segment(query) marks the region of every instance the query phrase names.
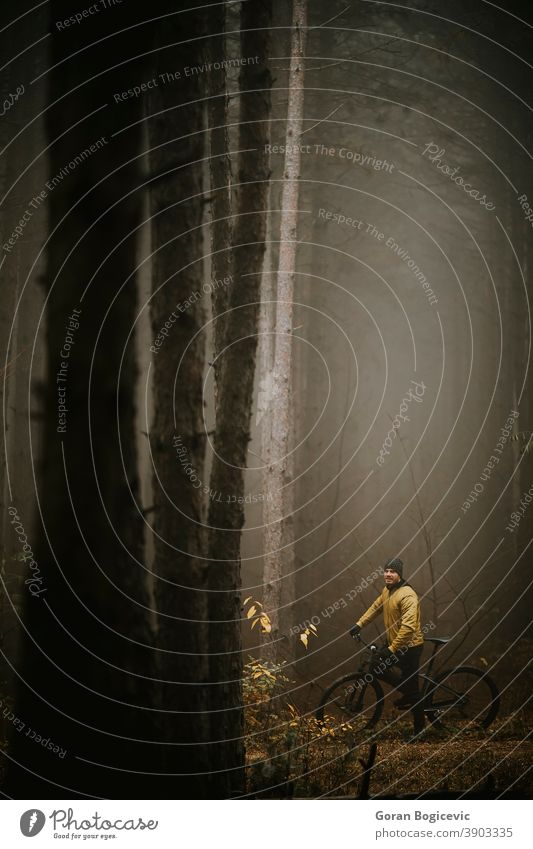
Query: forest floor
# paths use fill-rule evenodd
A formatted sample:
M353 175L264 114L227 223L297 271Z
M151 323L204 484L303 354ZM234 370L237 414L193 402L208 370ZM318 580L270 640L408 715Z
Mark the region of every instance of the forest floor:
M430 729L423 743L405 743L411 727L410 721L396 721L392 731L385 724L370 734L341 734L321 740L312 737L308 746L297 746L288 754L273 756L271 746L249 745L248 750L249 791L261 798L357 798L361 792L363 775L372 742L377 744L376 758L371 773L368 794L372 796L392 796L429 793L444 797L453 793L471 793L483 798L507 797L530 798L532 790L531 771L533 748L522 723L504 717L487 732L479 731L466 733L437 732Z
M293 749L289 758L278 749L276 757L264 745L248 744L248 792L260 798L357 798L360 794L364 769L363 762L368 758L371 742L377 742L377 755L371 774L369 792L371 796L392 796L406 794L465 792L475 790L482 798L510 794L519 798L532 798L531 766L533 759L533 744L527 741L519 726L510 729L505 719L494 725L490 733L457 738L434 735L424 743L405 744L401 735L409 731L410 723L406 722L393 732L383 727L368 738L327 738L311 744L300 752ZM6 741L0 741L0 749L6 748ZM3 770L0 764L0 787Z
M446 798L446 794L474 793L481 798L510 797L528 799L532 797L533 723L531 680L524 675L515 676L509 668L506 677L514 683L506 688L503 674L497 677L503 696L500 713L489 729L467 729L440 731L430 726L422 743L405 743L412 729L410 713L400 713L391 707L387 698L383 717L373 732L341 727L329 720L319 724L314 716L317 698L305 699L305 704L295 705L282 693L288 681L282 672L270 670L256 659L246 666L244 683L246 730L248 797L281 799L294 798L360 798L364 782L364 775L372 744L376 744L377 750L366 795L374 797L432 794L437 798ZM8 747L1 728L0 724L0 751ZM0 756L0 787L5 760ZM519 658L520 667L526 669L525 659Z
M487 732L451 733L428 732L426 742L406 745L396 729L392 733L385 728L372 735L378 746L376 760L371 774L370 795L437 794L469 792L484 797L496 797L500 795L511 795L526 799L531 797L531 770L533 747L527 740L521 723L514 723L514 729L509 728L508 718L504 718ZM361 784L361 772L351 784L351 793L356 796ZM403 729L408 732L410 723L406 722Z
M390 796L432 794L437 798L466 793L483 798L531 798L533 751L531 697L531 682L523 676L515 678L512 689L502 687L502 702L499 715L489 728L469 727L441 729L428 725L423 741L415 743L405 742L412 730L411 714L398 712L387 698L383 717L373 731L340 726L326 716L323 723L318 723L310 706L291 704L283 695L284 675L270 671L257 660L248 665L245 682L248 794L255 798L359 798L364 791L364 775L372 744L378 745L366 796Z

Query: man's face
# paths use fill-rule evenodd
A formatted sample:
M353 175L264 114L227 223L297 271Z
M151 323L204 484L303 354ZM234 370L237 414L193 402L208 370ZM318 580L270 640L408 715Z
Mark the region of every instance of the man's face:
M386 587L392 587L400 581L400 576L397 572L387 567L384 571L384 579Z

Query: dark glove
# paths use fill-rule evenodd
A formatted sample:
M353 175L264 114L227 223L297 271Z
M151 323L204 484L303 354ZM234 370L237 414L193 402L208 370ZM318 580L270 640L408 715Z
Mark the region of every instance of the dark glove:
M387 663L391 663L396 661L396 657L393 652L389 649L387 645L378 648L378 655L381 660Z
M361 628L362 627L357 624L356 624L351 628L349 633L352 638L354 638L358 637L361 632Z

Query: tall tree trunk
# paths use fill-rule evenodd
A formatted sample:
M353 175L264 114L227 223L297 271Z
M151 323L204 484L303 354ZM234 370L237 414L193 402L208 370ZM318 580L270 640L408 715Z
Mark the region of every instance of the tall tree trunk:
M278 658L280 634L279 612L282 602L282 586L283 576L292 572L291 568L293 553L289 533L288 546L284 551L284 524L292 519L291 498L289 492L291 485L291 460L290 455L292 426L291 417L291 383L294 282L296 260L300 162L301 158L299 140L302 131L304 100L304 64L306 29L306 0L293 0L293 12L285 161L281 208L275 335L275 348L272 385L272 432L269 462L265 475L264 495L265 499L264 605L272 623L272 631L265 639L263 650L264 657L273 661Z
M70 796L145 797L145 778L134 773L150 767L154 747L137 741L152 740L150 697L145 681L150 672L151 649L142 550L142 518L138 507L133 403L136 369L130 335L136 312L135 231L140 219L138 159L140 103L135 97L119 104L109 93L124 91L143 68L133 58L143 52L135 34L112 36L113 60L95 44L110 31L110 10L63 34L51 26L52 60L47 128L50 141L50 182L46 188L51 234L48 247L46 289L46 379L44 453L39 501L41 524L29 570L24 621L24 645L16 713L24 727L12 730L8 792L18 798L56 798L62 792ZM51 21L65 20L72 10L69 1L51 3ZM121 13L120 28L137 22L131 7Z
M264 256L269 172L268 154L271 76L268 66L272 4L270 0L259 4L244 3L241 12L241 56L252 60L241 66L239 82L241 94L239 136L239 154L237 206L232 255L232 278L219 374L214 456L210 482L209 524L210 596L210 670L212 709L213 744L210 763L213 770L222 771L226 787L220 787L221 794L229 796L242 792L244 781L244 758L241 678L242 672L240 621L240 537L244 519L244 472L247 462L256 355L262 261Z
M158 26L155 43L159 47L154 74L161 82L152 92L148 129L150 147L153 280L151 315L153 338L155 344L152 365L154 417L150 441L154 467L155 595L159 627L160 669L163 680L172 682L162 686L161 707L164 711L161 723L165 771L176 774L162 791L170 798L199 798L207 792L209 723L208 706L208 613L203 500L201 483L204 479L205 438L202 385L205 353L204 310L201 294L204 281L203 192L203 158L205 154L204 76L197 73L166 82L167 69L201 66L204 47L205 21L203 10L195 9L173 16L174 4L168 2L168 14Z
M228 103L227 82L225 66L216 72L207 74L207 114L209 130L209 161L211 204L211 235L212 313L215 318L213 331L214 351L214 367L217 384L220 379L221 355L224 343L224 333L231 281L231 240L232 236L231 199L231 161L229 153L229 141L227 109ZM208 62L215 63L227 56L225 33L226 27L226 9L223 3L209 10L209 29L212 34L207 41L206 57Z
M267 246L264 271L262 276L260 297L261 303L260 310L259 343L259 382L256 421L256 425L261 428L261 463L268 467L271 449L272 411L271 399L272 395L272 374L274 355L275 300L275 281L272 266L271 215L267 225Z
M0 230L3 236L0 257L2 304L0 315L0 407L2 422L0 434L0 622L0 698L13 696L14 683L11 664L16 662L20 636L18 624L24 587L25 569L20 542L13 528L8 508L14 503L23 511L28 532L33 535L35 500L34 496L33 463L39 459L40 440L34 422L30 422L29 398L42 374L42 346L38 347L36 359L31 363L32 344L43 301L39 284L40 264L35 262L46 236L46 209L41 209L27 221L22 237L11 247L7 240L25 212L29 200L40 191L47 178L46 163L39 155L44 147L44 120L40 117L45 105L44 85L30 85L30 81L44 71L48 64L46 39L27 53L21 53L39 35L47 31L48 21L46 10L41 9L21 18L14 27L6 27L0 37L4 55L11 58L3 65L0 103L14 103L3 113L0 124ZM5 740L9 726L2 711L0 715L0 742ZM22 0L19 12L30 10L29 0ZM32 451L28 445L31 424ZM31 121L31 131L25 129Z
M300 467L306 470L304 475L300 475L295 485L295 497L299 504L307 504L295 518L297 543L295 549L295 558L300 566L313 560L317 549L327 552L327 535L329 528L333 526L332 520L325 526L316 530L316 509L313 494L322 492L328 482L324 478L324 464L314 462L323 451L324 431L324 419L320 417L321 406L328 393L327 370L316 366L316 353L306 344L295 349L295 359L299 361L298 395L301 400L295 423L295 442L302 445L299 453ZM329 354L328 345L332 340L326 330L327 317L331 308L331 294L324 283L328 278L328 260L325 256L323 222L314 215L309 239L312 245L309 264L304 267L302 302L310 307L302 311L302 319L305 324L305 336L327 361ZM316 611L317 600L312 591L313 584L312 569L300 568L295 577L295 595L297 600L291 609L291 626L312 618ZM326 543L321 535L326 531ZM300 673L304 664L298 663ZM321 56L328 54L320 52Z

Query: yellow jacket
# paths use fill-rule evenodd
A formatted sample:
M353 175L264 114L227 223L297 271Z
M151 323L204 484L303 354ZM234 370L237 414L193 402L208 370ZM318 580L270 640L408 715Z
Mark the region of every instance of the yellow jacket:
M362 627L375 619L382 610L390 651L395 652L402 647L412 647L424 644L424 638L420 626L420 605L418 597L414 589L405 583L390 590L385 586L380 595L359 620L357 624Z

